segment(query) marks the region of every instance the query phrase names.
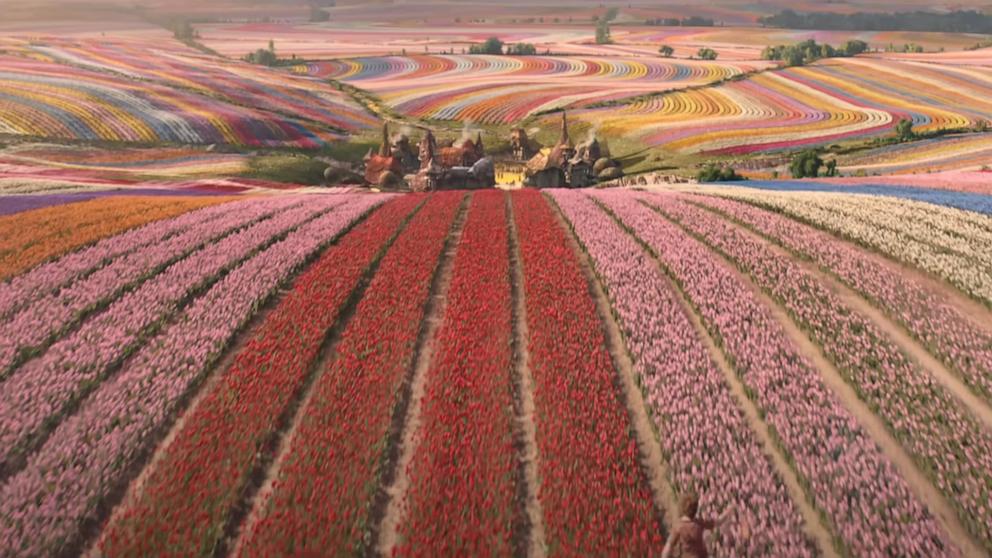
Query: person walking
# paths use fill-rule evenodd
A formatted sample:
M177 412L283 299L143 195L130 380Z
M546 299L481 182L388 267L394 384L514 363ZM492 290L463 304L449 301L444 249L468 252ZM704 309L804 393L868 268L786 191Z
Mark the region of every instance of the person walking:
M709 557L704 540L704 534L706 530L711 530L725 521L733 510L733 507L729 508L715 520L705 520L697 518L699 502L695 494L684 494L680 501L680 508L682 515L679 523L673 530L663 550L662 558L705 558Z

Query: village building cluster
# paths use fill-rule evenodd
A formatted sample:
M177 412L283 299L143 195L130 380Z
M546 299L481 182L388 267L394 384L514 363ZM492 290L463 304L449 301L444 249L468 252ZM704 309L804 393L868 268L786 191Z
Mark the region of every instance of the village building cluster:
M485 151L482 134L478 133L474 139L466 136L459 141L440 144L430 130L426 131L415 152L409 137L404 134L390 136L388 125L383 125L382 145L377 153L370 150L364 159L364 182L370 186L388 189L406 188L417 192L450 189L463 189L490 188L496 185L496 163ZM523 129L517 128L511 132L510 149L513 162L523 165L520 175L523 185L541 188L579 188L614 180L624 176L619 163L610 157L609 150L594 137L576 147L569 135L567 117L563 111L559 140L553 147L543 147L529 138Z

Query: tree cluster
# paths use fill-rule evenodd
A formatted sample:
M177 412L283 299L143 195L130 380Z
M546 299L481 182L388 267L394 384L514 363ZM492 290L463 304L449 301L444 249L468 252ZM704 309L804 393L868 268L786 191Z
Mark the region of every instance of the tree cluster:
M595 38L596 44L612 44L611 32L609 24L609 21L604 18L597 22Z
M710 162L697 173L697 181L702 183L709 182L716 182L739 181L746 180L746 178L738 174L732 167L726 166L719 166Z
M714 49L704 47L699 49L696 56L702 60L717 60L718 54Z
M714 27L714 19L695 16L680 19L676 18L665 18L649 19L645 21L645 25L662 26L673 26L696 27Z
M798 13L792 10L783 10L778 14L759 18L759 23L765 26L796 29L890 31L918 31L964 33L992 33L992 16L973 10L960 10L944 13L921 11L890 13L863 13L845 14L816 12L810 13Z
M244 59L250 63L268 66L276 66L279 61L278 57L275 51L274 41L270 40L267 49L258 49L255 51L247 54Z
M854 56L862 53L868 50L869 46L866 42L859 40L850 40L838 49L828 44L818 44L813 38L793 45L786 45L768 46L763 50L761 55L764 60L772 60L783 61L790 66L801 66L823 58Z
M491 37L481 44L471 45L469 48L469 54L505 55L513 55L524 56L537 54L536 48L533 44L527 43L519 43L508 45L496 37Z
M469 54L478 54L501 55L503 54L504 45L506 44L497 37L489 37L484 43L472 45L469 48Z

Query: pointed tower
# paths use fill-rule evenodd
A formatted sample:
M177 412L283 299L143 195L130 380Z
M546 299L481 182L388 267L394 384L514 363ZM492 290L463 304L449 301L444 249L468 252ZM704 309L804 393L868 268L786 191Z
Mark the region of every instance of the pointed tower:
M476 143L475 147L478 155L481 158L485 156L485 150L483 144L482 134L480 130L477 135Z
M431 131L427 130L419 145L419 160L421 164L421 169L424 169L433 164L436 148L436 141Z
M569 136L568 129L567 119L567 115L565 111L562 111L561 131L560 138L557 145L572 149L574 147Z
M388 123L384 122L383 126L382 135L382 144L380 149L379 154L384 157L389 157L392 155L392 151L389 138Z

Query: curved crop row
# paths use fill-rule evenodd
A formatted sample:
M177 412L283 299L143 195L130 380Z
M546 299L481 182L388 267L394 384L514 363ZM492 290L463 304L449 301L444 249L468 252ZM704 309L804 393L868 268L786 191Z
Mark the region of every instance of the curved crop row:
M87 527L100 518L113 495L118 493L166 429L190 392L240 329L288 276L354 221L381 202L382 197L362 196L342 209L319 216L236 268L199 298L174 321L133 356L114 377L100 385L73 416L62 422L38 451L31 455L25 468L0 486L0 554L33 556L77 553Z
M176 229L170 221L152 229L172 229L177 233L170 236L156 234L156 242L150 246L145 246L111 262L88 276L47 295L33 300L18 300L21 310L0 321L0 379L5 378L12 367L26 355L39 353L47 344L76 323L90 311L115 299L126 290L132 290L168 266L210 243L215 242L258 219L272 215L283 208L269 200L249 200L242 203L228 205L223 213L209 209L195 214L199 219L176 219L184 222L183 229ZM123 246L112 251L128 251ZM59 269L52 272L57 278Z
M952 369L958 372L967 384L987 400L992 401L992 326L980 324L944 302L940 293L904 273L879 256L840 241L828 234L775 213L736 201L707 197L696 197L692 201L725 214L818 264L877 305Z
M16 146L0 152L0 167L5 171L3 179L0 183L0 192L11 193L12 189L8 183L11 176L21 174L26 181L32 179L69 182L75 180L95 184L127 184L128 180L148 177L157 179L162 177L179 178L214 177L240 175L249 170L249 156L241 153L220 153L194 147L165 147L136 149L83 147L55 145L30 145Z
M640 451L634 438L632 423L617 386L617 372L606 346L602 323L576 255L545 199L536 191L513 193L513 211L518 225L529 338L528 343L529 364L533 380L539 484L538 498L541 503L550 555L649 556L663 546L652 493L640 464Z
M103 311L90 317L77 329L51 346L47 351L14 371L0 386L0 471L9 468L13 459L30 449L32 439L42 436L72 404L97 387L112 367L140 347L142 341L160 329L180 307L184 300L210 284L244 259L301 225L340 204L336 197L315 198L302 206L299 198L275 199L271 202L278 213L269 219L263 220L204 248L175 263L143 284L140 288L121 297ZM228 218L231 228L243 223L239 215L233 214Z
M905 262L943 278L966 293L988 304L992 304L992 270L958 254L939 249L928 243L913 238L897 230L876 227L872 224L873 206L869 197L863 196L865 219L854 220L807 202L808 193L802 196L764 193L756 194L735 190L729 197L753 203L800 219L823 229L837 233L898 260Z
M623 332L656 427L671 470L673 484L680 493L694 491L701 495L701 514L712 518L735 503L738 511L734 520L714 533L714 554L752 556L765 555L810 556L815 554L803 530L803 519L741 412L723 376L708 353L666 277L644 255L642 248L588 198L575 192L555 191L552 196L562 209L591 258L623 327Z
M297 120L252 108L230 104L214 98L156 84L64 65L0 54L0 134L70 140L95 140L144 143L229 144L262 147L287 147L314 148L343 136L339 133L303 124Z
M653 196L646 200L732 260L764 290L777 300L824 351L846 380L886 423L895 436L956 508L964 524L992 550L992 511L986 507L992 497L992 436L937 380L907 357L892 340L867 318L845 304L815 277L790 258L777 254L718 216L670 196Z
M0 280L4 280L53 258L100 240L152 222L170 218L200 208L231 201L229 197L200 198L190 197L157 198L153 197L119 197L83 202L70 205L44 208L9 216L0 217ZM15 279L0 284L0 315L6 315L23 291L7 292L12 285L21 284L25 288L33 288L34 279L21 282ZM74 261L76 265L88 266L93 263L88 256Z
M973 171L988 167L992 158L992 137L988 134L966 135L942 137L876 148L849 156L838 158L839 170L845 173L898 174L919 174L949 171Z
M128 40L119 38L112 40L69 39L48 37L41 41L28 42L11 39L10 51L34 58L42 58L66 65L104 72L112 72L130 79L147 80L221 99L234 104L266 110L325 124L347 131L357 131L375 125L375 119L344 94L323 81L285 74L277 69L204 54L176 42L161 42L151 45L146 39Z
M515 122L537 112L618 99L637 95L711 83L770 66L767 62L732 63L623 57L595 57L452 55L417 55L411 56L374 57L310 63L296 67L296 72L344 81L374 92L396 111L423 118L499 123Z
M889 133L897 120L908 118L913 122L915 130L923 132L974 127L978 122L992 120L992 86L987 69L917 65L871 59L852 58L832 60L809 66L764 73L715 87L668 94L622 107L577 111L576 116L610 135L633 135L647 144L686 153L703 152L734 154L780 150Z
M100 239L89 246L72 251L35 267L0 284L0 318L7 319L10 315L71 285L83 280L93 273L142 249L164 241L199 223L208 222L223 215L237 205L225 206L212 204L199 208L191 208L188 212L174 217L158 220ZM116 200L107 200L100 204L77 204L75 214L79 217L85 217L95 208L98 214L97 220L101 222L112 221L114 216L103 215L102 206L108 202L113 207ZM25 226L31 227L50 227L59 233L58 224L47 220L42 222L34 221ZM61 236L67 236L65 230L61 230ZM90 225L81 225L81 230Z
M367 541L369 509L381 479L393 417L411 365L432 282L446 238L462 199L462 193L434 194L386 254L336 347L334 358L316 380L289 444L271 492L264 493L259 520L245 527L240 554L247 556L272 556L311 552L342 555L353 553Z
M510 557L516 488L514 480L517 458L513 441L511 325L511 294L506 193L498 190L475 193L454 260L443 321L437 332L432 362L426 374L416 449L408 467L409 486L404 499L404 521L397 527L401 542L393 553L402 556L482 555Z
M935 520L867 434L824 383L815 367L802 355L769 310L725 264L700 243L633 198L622 193L605 193L595 195L653 250L703 318L705 325L720 343L805 484L809 496L834 526L834 532L852 555L944 556L957 554Z
M127 502L121 514L101 535L101 549L109 556L145 556L159 552L188 556L212 556L254 469L260 464L263 449L277 433L281 421L304 386L328 333L360 281L422 199L415 197L405 197L389 202L322 254L319 260L293 282L292 289L266 319L211 390L185 418L184 423L153 468L134 502ZM422 236L424 227L437 225L423 213L406 228L406 235ZM380 276L395 274L397 258L391 257L379 271ZM399 242L394 249L412 248Z

